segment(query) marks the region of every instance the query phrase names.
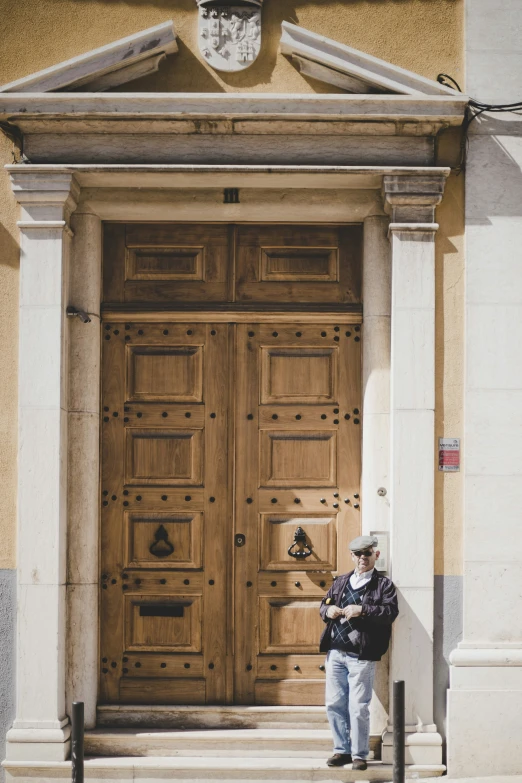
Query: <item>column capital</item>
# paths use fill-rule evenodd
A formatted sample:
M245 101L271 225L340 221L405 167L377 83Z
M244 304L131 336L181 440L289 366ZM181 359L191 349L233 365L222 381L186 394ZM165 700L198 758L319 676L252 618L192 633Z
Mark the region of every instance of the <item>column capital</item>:
M10 170L10 177L13 194L22 208L21 218L17 225L22 229L64 229L70 232L69 223L70 217L76 208L79 198L80 188L73 174L53 172L41 172L25 171L21 165L19 171Z
M383 179L382 190L385 213L390 214L392 230L400 225L401 230L407 230L430 231L437 230L438 226L435 222L435 209L442 199L446 177L442 174L427 174L423 175L385 175Z

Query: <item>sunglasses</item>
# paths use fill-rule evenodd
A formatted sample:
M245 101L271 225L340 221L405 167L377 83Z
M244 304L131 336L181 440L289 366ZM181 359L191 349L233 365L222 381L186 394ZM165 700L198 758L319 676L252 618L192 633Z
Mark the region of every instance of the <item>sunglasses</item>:
M353 550L351 553L357 557L365 556L366 557L370 557L375 553L371 550Z

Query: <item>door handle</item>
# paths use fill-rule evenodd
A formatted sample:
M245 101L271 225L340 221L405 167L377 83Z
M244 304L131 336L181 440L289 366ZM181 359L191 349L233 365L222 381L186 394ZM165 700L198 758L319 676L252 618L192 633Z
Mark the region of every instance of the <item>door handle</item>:
M308 558L312 553L312 548L307 543L307 537L303 528L299 526L294 533L294 541L288 549L288 553L291 557L298 558ZM297 551L293 551L296 546L300 547Z
M244 546L246 542L246 538L244 534L236 534L235 537L235 546L239 548L240 547Z

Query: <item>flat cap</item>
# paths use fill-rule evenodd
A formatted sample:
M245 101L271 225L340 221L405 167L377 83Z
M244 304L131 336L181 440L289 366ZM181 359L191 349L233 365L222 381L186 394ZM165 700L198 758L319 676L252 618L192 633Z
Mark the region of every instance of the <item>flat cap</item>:
M376 547L378 544L378 539L374 536L359 536L352 540L349 544L349 548L351 551L358 550L362 550L366 549L370 547Z

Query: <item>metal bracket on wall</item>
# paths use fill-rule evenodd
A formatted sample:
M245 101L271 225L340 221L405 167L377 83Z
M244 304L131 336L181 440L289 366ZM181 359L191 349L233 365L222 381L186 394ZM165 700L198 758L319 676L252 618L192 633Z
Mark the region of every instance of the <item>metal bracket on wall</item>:
M91 322L91 318L89 316L85 311L77 309L73 306L68 306L66 309L66 313L67 317L79 317L82 323L87 323Z

